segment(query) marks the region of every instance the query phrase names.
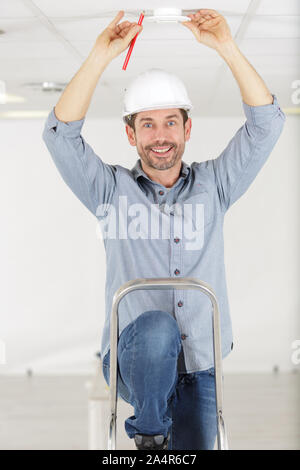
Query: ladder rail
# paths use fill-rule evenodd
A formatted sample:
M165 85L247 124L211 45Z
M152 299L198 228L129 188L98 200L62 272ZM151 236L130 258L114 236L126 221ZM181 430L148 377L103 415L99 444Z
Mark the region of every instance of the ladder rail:
M145 290L190 289L199 290L207 295L211 300L213 312L212 318L213 338L213 345L215 376L216 405L217 435L218 450L228 450L228 443L226 429L223 414L222 366L221 338L220 331L220 318L218 304L216 296L212 288L205 282L196 278L190 277L184 277L176 279L169 277L165 278L138 278L124 283L115 293L113 298L110 322L110 417L108 437L108 450L116 450L117 414L117 357L118 335L118 307L122 298L130 292L137 290Z

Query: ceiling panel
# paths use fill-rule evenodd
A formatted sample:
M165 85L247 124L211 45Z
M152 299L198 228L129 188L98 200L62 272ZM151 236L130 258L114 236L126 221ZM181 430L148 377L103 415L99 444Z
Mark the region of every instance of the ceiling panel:
M270 70L280 69L284 68L286 70L290 69L294 69L296 73L298 69L300 73L300 55L297 56L285 54L269 55L255 55L247 54L247 58L252 65L256 68L258 72L260 71L267 72Z
M255 14L264 15L300 15L300 0L261 0L258 8Z
M227 116L239 114L243 114L242 101L242 97L236 82L233 78L230 72L223 75L222 85L216 88L214 98L210 103L210 108L205 110L213 116ZM292 80L292 76L288 75L282 76L271 71L269 72L264 72L263 78L270 92L276 95L281 107L292 107L291 96L292 90L291 86Z
M6 18L19 18L17 17L23 18L30 17L34 16L33 12L29 9L26 6L23 1L24 0L1 0L0 3L0 17L1 19Z
M50 59L69 58L70 56L69 52L57 41L45 42L26 42L26 47L24 47L24 42L15 41L0 43L0 53L1 61L7 59L13 60L26 59ZM2 71L1 75L6 72Z
M47 59L39 60L31 59L25 60L21 59L15 60L1 60L1 79L7 81L7 86L9 86L9 80L15 81L17 76L20 83L27 81L33 82L38 81L51 81L55 80L60 81L64 81L66 78L68 82L77 71L80 65L75 60L69 59L56 59Z
M266 38L270 37L275 38L300 38L300 16L256 16L251 21L245 34L245 38Z
M37 19L24 19L0 19L0 29L4 30L5 34L0 36L0 43L12 41L33 42L46 41L50 41L54 39L54 35Z
M106 0L86 0L82 1L78 0L67 1L55 0L34 0L34 2L48 17L65 17L86 15L90 15L114 11L116 15L119 10L127 11L131 10L139 12L143 9L150 10L162 7L174 7L184 9L212 8L223 13L228 13L241 14L245 13L251 0L206 0L204 6L199 5L199 1L191 0L182 1L176 0L164 0L163 5L161 0L146 1L142 2L135 0L126 0L125 5L123 0L116 1Z
M261 55L265 54L274 55L280 54L295 55L300 55L300 39L286 38L249 38L247 39L243 39L239 45L240 49L244 54Z

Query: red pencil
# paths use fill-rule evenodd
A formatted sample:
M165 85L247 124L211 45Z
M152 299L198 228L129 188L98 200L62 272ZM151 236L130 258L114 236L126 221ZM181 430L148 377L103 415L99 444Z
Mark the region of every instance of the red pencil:
M122 70L126 70L127 65L133 49L136 39L139 33L137 33L135 37L132 40L130 44L130 46L125 60L123 65ZM143 11L140 15L138 23L138 25L141 25L144 17Z

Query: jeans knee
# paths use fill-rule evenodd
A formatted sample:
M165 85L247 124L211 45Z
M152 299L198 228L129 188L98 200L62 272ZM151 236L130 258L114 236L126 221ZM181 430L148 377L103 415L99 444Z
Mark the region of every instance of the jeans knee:
M179 332L178 324L176 320L170 313L160 310L150 310L144 312L136 319L144 323L144 325L149 327L149 330L154 331L160 332L160 331L164 334L170 332L171 334Z
M172 315L167 312L159 310L151 310L143 312L137 319L137 327L139 327L140 325L139 332L143 337L143 341L153 350L160 349L169 349L171 344L177 344L177 349L181 347L181 340L179 328L176 320Z

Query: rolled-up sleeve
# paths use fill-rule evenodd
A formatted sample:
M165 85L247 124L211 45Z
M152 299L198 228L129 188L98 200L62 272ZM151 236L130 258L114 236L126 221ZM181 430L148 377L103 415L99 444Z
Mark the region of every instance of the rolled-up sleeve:
M81 131L85 117L80 120L65 122L61 121L57 118L53 107L46 121L42 137L60 174L65 182L82 203L97 217L97 206L110 204L114 194L116 185L116 175L117 171L116 166L104 163L82 136Z
M225 211L239 198L243 195L255 178L258 173L265 163L276 143L282 131L286 117L279 106L276 96L272 93L273 99L273 103L259 106L251 106L243 102L243 106L246 117L246 121L242 127L240 127L223 152L216 158L211 160L214 171L216 185L221 206Z

